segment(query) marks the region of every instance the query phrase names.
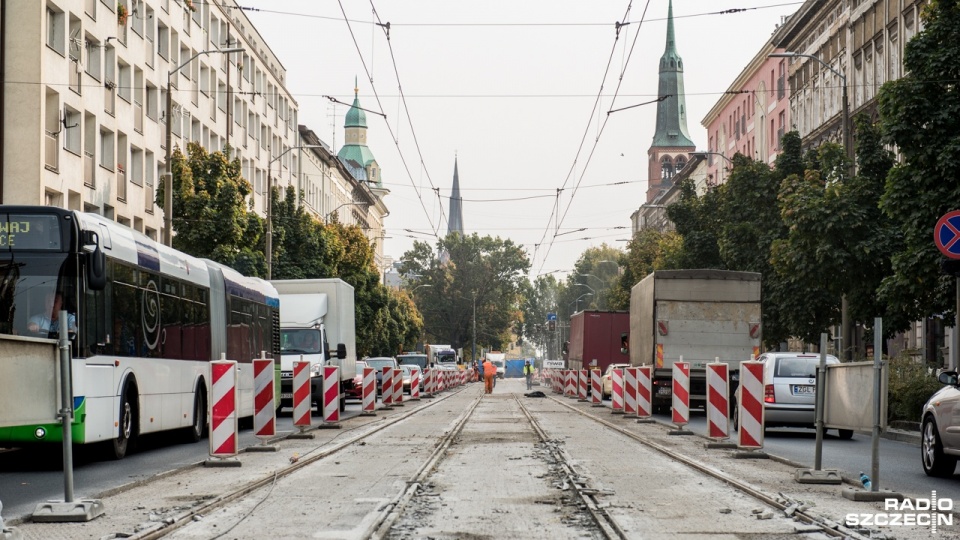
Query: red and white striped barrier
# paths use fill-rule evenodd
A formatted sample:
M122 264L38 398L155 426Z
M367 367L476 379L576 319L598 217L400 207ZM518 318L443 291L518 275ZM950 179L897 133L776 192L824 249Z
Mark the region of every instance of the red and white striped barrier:
M619 368L611 370L612 400L612 414L622 414L624 406L623 385L623 370Z
M389 367L382 367L381 388L381 398L382 404L386 407L391 407L393 403L393 382L395 369Z
M410 400L420 400L420 383L421 373L418 367L411 370Z
M674 363L672 371L672 422L678 426L686 425L689 421L689 403L690 367L688 362L679 361Z
M253 359L254 381L254 430L255 436L264 439L270 438L276 435L275 377L275 363L273 359L260 358Z
M238 423L236 407L237 362L228 360L211 361L212 398L211 403L211 428L209 440L210 453L211 457L230 457L238 454Z
M566 385L565 396L577 398L577 371L572 369L566 371Z
M741 363L738 407L739 429L738 448L762 448L764 437L764 409L763 404L764 388L763 384L764 368L764 362L759 362L750 361Z
M624 369L624 412L626 415L637 416L637 382L638 376L637 372L638 368L634 367L629 367Z
M393 386L393 404L396 406L403 406L403 370L398 368L394 369Z
M312 400L310 382L310 362L302 361L294 361L293 366L293 425L302 429L311 426L311 410Z
M652 366L641 366L637 368L637 414L638 418L650 418L652 415Z
M423 369L424 386L423 397L432 397L431 395L433 392L433 378L432 376L433 370L428 367Z
M368 366L363 368L362 389L361 388L362 402L362 414L370 415L376 411L376 369Z
M323 414L324 424L331 425L339 424L340 418L340 387L339 366L325 366L322 368L323 376Z
M592 406L597 407L602 407L602 381L600 371L596 369L590 369L591 385L591 398Z
M717 439L729 439L729 388L728 363L707 363L707 410L708 436Z
M586 402L588 398L588 383L589 371L585 369L578 371L578 401Z

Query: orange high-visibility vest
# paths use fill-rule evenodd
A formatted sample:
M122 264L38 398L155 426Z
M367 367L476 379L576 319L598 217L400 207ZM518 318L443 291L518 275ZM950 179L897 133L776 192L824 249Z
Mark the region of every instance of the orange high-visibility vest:
M483 371L485 376L496 376L497 372L497 367L491 363L493 362L485 361L483 365Z

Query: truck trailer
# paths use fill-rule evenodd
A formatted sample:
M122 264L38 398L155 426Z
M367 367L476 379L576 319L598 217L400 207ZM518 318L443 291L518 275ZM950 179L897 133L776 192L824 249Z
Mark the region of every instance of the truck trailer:
M570 340L565 345L567 357L567 367L574 370L587 369L598 369L604 373L608 365L616 363L629 363L627 352L622 346L623 338L628 334L630 327L630 314L626 311L612 311L586 310L572 314L570 321Z
M340 410L345 410L345 393L353 387L356 374L356 345L354 288L342 280L334 278L324 279L277 280L270 282L278 291L280 298L281 372L281 398L279 407L293 407L293 362L301 360L310 362L310 383L312 400L318 411L322 410L323 397L322 366L333 365L340 367Z
M731 394L738 380L740 363L759 355L761 342L761 277L759 273L703 269L654 271L631 289L629 346L631 366L653 365L653 409L658 412L668 410L672 401L672 369L675 361L690 362L690 407L704 406L706 398L706 364L718 360L729 364Z

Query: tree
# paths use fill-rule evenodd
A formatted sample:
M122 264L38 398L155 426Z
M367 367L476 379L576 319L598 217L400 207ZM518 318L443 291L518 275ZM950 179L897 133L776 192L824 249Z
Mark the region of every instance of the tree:
M293 187L287 187L283 198L279 197L280 190L274 189L272 216L273 224L273 238L272 279L299 279L325 277L337 274L339 263L344 255L344 247L339 233L341 229L323 224L315 217L307 212Z
M424 242L415 242L414 248L402 256L401 274L416 276L417 284L430 286L416 287L415 295L418 305L425 307L422 311L427 337L459 348L471 343L475 304L477 345L500 348L511 340L510 334L515 322L522 319L520 304L520 290L530 263L524 251L511 241L486 236L451 234L437 242L436 251Z
M559 286L555 277L549 274L536 278L532 284L528 281L524 281L521 286L523 319L522 336L541 350L547 350L552 343L551 339L555 334L548 331L547 320L548 313L557 313L557 301L559 290Z
M178 148L173 152L171 167L173 174L173 213L171 226L175 234L172 244L174 248L197 257L207 258L232 267L248 275L264 276L266 267L263 252L263 221L253 212L249 210L246 201L252 190L249 182L242 177L240 161L236 158L230 159L230 147L226 151L209 153L198 143L192 142L187 144L188 158ZM163 207L166 186L162 182L157 189L155 201L158 206Z
M573 269L560 288L557 300L558 318L562 321L569 321L569 316L577 307L579 297L579 309L610 309L610 297L619 277L619 261L623 252L604 243L600 246L588 248L582 252ZM582 295L590 295L581 298Z
M625 253L621 254L619 264L623 271L609 295L611 309L624 310L629 309L632 287L653 271L663 269L679 269L683 242L683 238L674 231L661 231L654 228L643 228L635 234L628 245Z
M720 209L723 195L720 190L712 189L700 196L697 195L693 179L688 176L681 181L679 186L680 194L677 202L667 206L667 216L674 224L676 232L683 238L682 248L676 262L680 268L695 269L703 268L724 269L723 261L721 260L717 234L721 229Z
M960 91L956 83L960 73L960 7L956 1L931 0L923 12L923 30L906 44L904 55L904 77L885 83L878 94L880 116L884 142L896 146L902 159L889 173L880 206L902 232L903 243L892 255L892 274L884 279L880 291L882 296L895 312L903 314L903 320L917 320L937 313L951 319L955 308L954 292L955 280L940 273L940 255L935 246L931 233L939 218L949 211L960 208L960 127Z

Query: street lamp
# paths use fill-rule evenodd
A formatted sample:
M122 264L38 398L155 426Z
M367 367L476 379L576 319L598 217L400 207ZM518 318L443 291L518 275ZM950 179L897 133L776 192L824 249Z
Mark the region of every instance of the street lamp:
M418 289L424 287L432 287L432 284L420 284L413 288L408 291L411 293L411 294L417 290Z
M267 271L267 280L272 279L272 250L273 246L272 239L273 234L272 219L272 164L286 154L292 150L299 149L322 148L322 145L301 145L291 147L285 150L268 162L267 197L266 205L267 225L265 244Z
M585 294L579 296L575 301L576 305L576 308L574 312L575 313L580 310L579 309L579 302L582 298L595 295L592 293L583 293ZM570 304L573 305L573 303Z
M839 77L842 83L842 136L845 153L848 159L848 176L852 176L853 172L852 167L854 159L852 141L850 132L848 94L846 77L833 67L816 56L788 51L780 53L771 53L767 57L782 58L792 58L803 57L815 60ZM851 342L852 330L849 318L847 298L845 294L841 297L841 336L842 342L841 349L842 359L850 359L849 349Z
M164 225L165 245L172 246L173 185L172 176L172 105L171 76L200 56L215 53L225 53L244 52L245 48L237 47L238 48L217 49L200 51L171 71L167 73L166 116L166 127L165 131L166 149L166 171L164 175Z
M732 160L723 154L719 152L703 151L695 152L691 153L691 155L694 156L706 158L706 156L715 155L720 157L724 159L728 163L732 165L733 164Z
M347 202L349 203L344 203L338 206L333 210L324 216L324 222L329 224L329 217L337 212L341 208L347 206L356 205L365 206L369 206L369 203L365 202Z

